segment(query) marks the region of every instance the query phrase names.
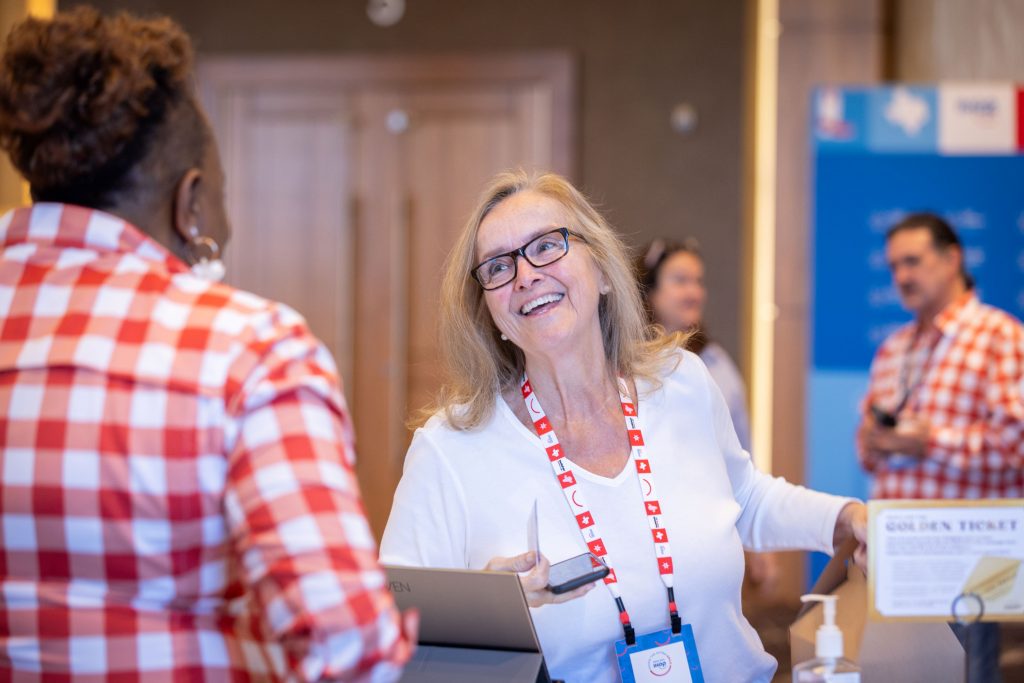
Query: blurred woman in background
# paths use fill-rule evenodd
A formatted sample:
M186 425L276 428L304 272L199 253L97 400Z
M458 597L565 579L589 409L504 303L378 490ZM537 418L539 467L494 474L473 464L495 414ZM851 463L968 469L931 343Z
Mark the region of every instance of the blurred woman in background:
M724 348L710 338L703 321L707 292L704 282L705 265L696 241L691 238L679 243L658 239L650 243L637 263L637 270L649 321L664 328L667 334L688 332L687 348L700 356L726 401L735 431L743 449L751 453L751 437L745 385L737 367ZM770 553L746 553L746 586L768 595L774 589L778 576L777 562Z
M690 239L678 244L657 239L648 246L638 264L639 279L650 321L663 327L667 333L690 332L687 347L701 358L724 396L740 443L745 450L751 451L751 439L745 385L737 367L724 348L709 337L703 322L707 293L704 281L704 263L695 241Z

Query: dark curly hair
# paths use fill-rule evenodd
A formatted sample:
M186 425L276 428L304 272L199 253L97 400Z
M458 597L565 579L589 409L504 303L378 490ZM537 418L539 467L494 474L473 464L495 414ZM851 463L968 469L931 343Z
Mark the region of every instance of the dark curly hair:
M194 99L191 80L193 53L188 36L169 18L141 19L125 14L105 18L93 8L80 7L47 20L28 18L9 32L0 68L0 146L8 152L14 165L28 181L35 201L58 201L102 208L112 205L126 192L137 192L147 182L171 188L189 167L199 165L209 132Z

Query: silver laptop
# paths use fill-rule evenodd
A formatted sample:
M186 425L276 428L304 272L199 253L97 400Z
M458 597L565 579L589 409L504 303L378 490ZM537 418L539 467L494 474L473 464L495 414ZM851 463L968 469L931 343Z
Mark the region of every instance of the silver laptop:
M402 679L403 683L411 682L501 681L530 683L549 680L541 653L541 649L518 577L514 573L483 571L393 566L385 565L390 590L398 607L403 611L415 607L420 613L419 646Z

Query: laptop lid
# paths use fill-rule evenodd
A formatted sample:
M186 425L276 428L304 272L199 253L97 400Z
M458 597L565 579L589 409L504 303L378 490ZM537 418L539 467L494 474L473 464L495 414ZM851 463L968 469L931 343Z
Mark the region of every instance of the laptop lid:
M419 642L423 644L498 649L540 653L540 646L518 576L514 573L485 571L394 566L384 565L390 590L400 610L417 607L421 618Z

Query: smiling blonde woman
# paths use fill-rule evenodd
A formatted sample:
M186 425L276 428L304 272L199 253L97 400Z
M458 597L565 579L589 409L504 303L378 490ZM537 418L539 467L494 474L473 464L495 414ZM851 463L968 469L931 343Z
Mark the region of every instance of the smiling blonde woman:
M443 284L441 330L447 376L435 414L415 433L382 544L382 560L393 564L519 571L552 676L570 681L607 682L618 680L615 641L637 641L631 651L642 649L647 635L663 632L685 640L690 635L706 680L769 681L776 666L739 610L744 548L832 550L834 544L853 535L864 542L865 507L858 502L810 491L757 471L738 442L724 401L698 357L679 348L677 339L658 337L647 326L627 252L614 231L579 191L559 175L512 172L499 175L487 188L449 258ZM561 594L548 590L550 564L590 551L612 569L602 586L595 582ZM536 502L540 520L541 558L527 550L525 527Z

